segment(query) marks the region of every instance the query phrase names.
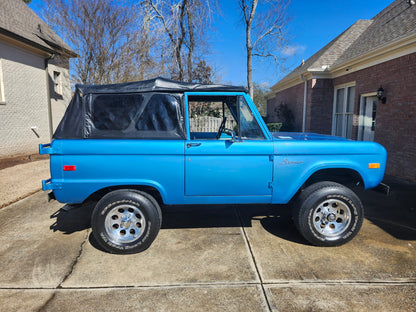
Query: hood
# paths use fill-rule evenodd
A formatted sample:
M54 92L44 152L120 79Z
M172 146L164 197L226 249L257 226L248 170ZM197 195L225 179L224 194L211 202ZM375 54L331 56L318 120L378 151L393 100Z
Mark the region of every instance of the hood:
M291 140L312 141L321 140L340 141L347 141L349 140L341 137L338 137L313 133L290 132L272 132L273 139L276 140Z

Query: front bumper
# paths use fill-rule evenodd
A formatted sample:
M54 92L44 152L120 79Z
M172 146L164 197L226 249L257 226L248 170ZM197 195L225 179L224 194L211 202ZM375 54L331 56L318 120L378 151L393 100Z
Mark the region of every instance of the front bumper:
M384 183L381 183L372 190L379 192L388 196L390 193L390 186L388 186L388 185Z

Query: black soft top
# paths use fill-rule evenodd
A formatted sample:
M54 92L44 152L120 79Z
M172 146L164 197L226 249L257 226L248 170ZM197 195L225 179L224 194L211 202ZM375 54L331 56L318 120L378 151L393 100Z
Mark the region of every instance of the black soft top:
M244 87L221 85L212 85L180 82L161 78L156 78L151 80L107 85L76 85L74 95L64 115L53 136L54 139L184 139L186 136L183 97L185 92L248 92Z
M181 82L167 79L160 77L158 77L153 79L142 81L104 85L85 85L77 84L75 89L82 93L80 94L101 93L133 93L140 92L138 93L149 92L171 92L180 93L192 91L205 92L248 92L246 88L242 86L234 86L218 84L205 84Z

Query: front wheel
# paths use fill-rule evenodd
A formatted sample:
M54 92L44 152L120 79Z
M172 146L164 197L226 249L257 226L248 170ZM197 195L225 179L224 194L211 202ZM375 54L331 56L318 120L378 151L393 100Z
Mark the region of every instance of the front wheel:
M346 243L358 234L363 222L364 214L364 210L361 202L357 195L350 189L337 183L331 182L319 182L308 187L302 191L294 206L294 221L297 228L306 240L315 245L320 246L338 246Z
M124 189L126 190L117 190L107 194L98 202L93 212L91 224L94 236L99 245L107 251L113 253L123 254L128 254L140 252L148 248L156 237L159 231L161 224L161 213L160 208L156 200L148 194L140 191Z

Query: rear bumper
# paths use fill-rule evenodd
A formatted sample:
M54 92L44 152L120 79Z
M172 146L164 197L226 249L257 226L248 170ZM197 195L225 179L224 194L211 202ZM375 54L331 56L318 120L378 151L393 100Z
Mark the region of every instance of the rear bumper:
M46 180L42 180L42 189L43 191L52 190L58 190L62 189L62 183L52 182L52 179L48 179Z

